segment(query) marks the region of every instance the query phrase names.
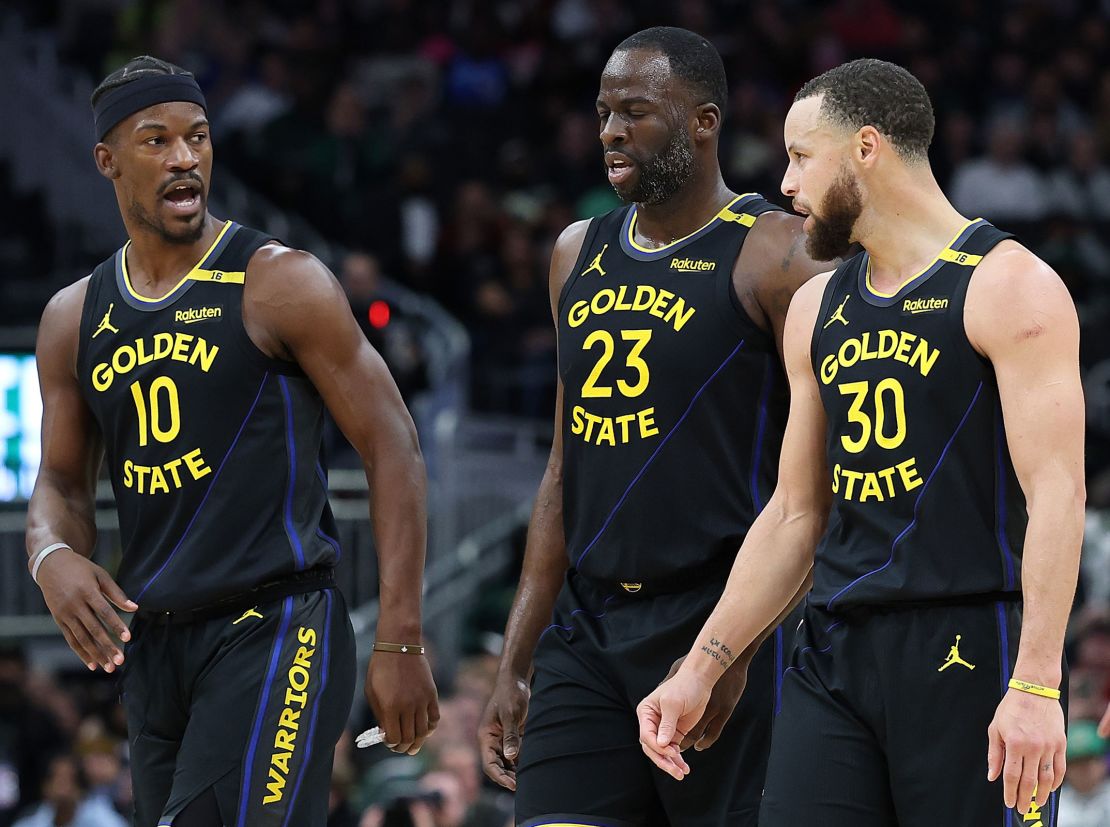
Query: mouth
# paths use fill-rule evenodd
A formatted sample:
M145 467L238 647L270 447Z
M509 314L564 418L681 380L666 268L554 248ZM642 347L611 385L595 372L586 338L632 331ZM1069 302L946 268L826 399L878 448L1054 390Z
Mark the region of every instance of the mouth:
M201 205L202 197L201 188L199 184L193 181L181 181L172 185L162 196L164 202L173 213L182 216L189 216L198 211Z
M609 183L615 187L626 182L631 176L635 168L635 163L627 156L621 153L610 152L605 154L605 162L607 169L607 175Z

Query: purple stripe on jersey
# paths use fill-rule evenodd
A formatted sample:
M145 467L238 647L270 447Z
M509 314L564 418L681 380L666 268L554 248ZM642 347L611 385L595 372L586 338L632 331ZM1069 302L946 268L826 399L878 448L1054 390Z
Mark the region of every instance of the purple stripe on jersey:
M282 826L287 827L291 818L306 769L311 759L313 738L321 698L325 692L330 665L329 654L329 644L333 597L330 589L325 589L323 593L326 601L325 620L322 635L322 658L319 662L321 666L321 680L318 693L313 701L311 715L307 735L307 742L303 760L298 772L297 777Z
M580 567L584 559L600 539L619 510L623 505L632 489L641 478L666 444L686 419L699 398L713 380L735 356L745 344L743 339L738 344L693 396L687 408L677 421L663 438L627 487L595 536L586 547L575 563L576 567Z
M250 790L254 759L280 656L289 627L292 613L293 596L284 598L280 625L271 652L270 660L260 700L257 709L244 765L240 798L240 805L236 827L246 827L247 808L250 798Z
M996 515L998 539L1006 567L1006 589L1013 589L1015 584L1015 576L1014 561L1006 531L1007 520L1006 473L1003 463L1003 456L1002 451L1005 440L1001 409L996 413L995 430L997 491Z
M614 594L605 598L602 605L603 611L599 614L591 614L592 619L599 620L604 618L607 613L607 604L616 598ZM549 631L556 628L569 632L573 630L573 626L563 626L558 624L552 623L541 632L540 639ZM572 611L571 618L580 613L588 613L587 609L580 608Z
M819 650L811 646L804 647L799 653L799 658L809 651L816 651L817 654L823 654L828 652L833 648L832 643ZM782 673L782 678L785 679L786 674L791 671L805 671L807 667L804 665L797 667L793 666L786 668ZM825 628L823 634L826 635L843 624L843 621L838 621Z
M924 496L947 454L966 421L979 397L983 387L982 381L980 381L971 401L968 406L963 416L944 447L940 456L921 489L914 505L912 520L897 536L892 543L890 556L887 562L880 567L862 575L839 591L829 602L827 608L831 610L835 602L843 595L856 585L872 575L880 573L890 566L893 562L897 545L917 524L918 517L917 513Z
M764 378L759 401L759 410L750 478L750 487L755 514L758 515L764 507L764 502L759 492L758 478L765 432L768 400L773 382L774 366L772 362L773 356L769 355L765 357L764 371Z
M287 449L289 469L289 475L284 507L284 520L286 533L293 548L297 571L302 570L305 565L303 548L293 522L292 509L293 494L296 480L296 446L293 422L292 404L286 377L279 375L278 380L283 395L287 437Z
M231 444L217 468L201 501L178 542L166 560L158 570L142 588L135 599L136 603L140 602L144 594L167 567L181 547L204 507L227 461L233 452L247 424L254 412L270 374L267 372L263 377L256 395Z

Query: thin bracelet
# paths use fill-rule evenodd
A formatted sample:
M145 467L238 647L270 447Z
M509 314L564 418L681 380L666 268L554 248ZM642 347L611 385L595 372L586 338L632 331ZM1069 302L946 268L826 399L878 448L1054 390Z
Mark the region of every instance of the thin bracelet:
M381 642L375 641L372 647L373 651L404 654L423 655L425 651L424 645L414 644L401 644Z
M64 548L72 550L72 547L65 543L58 542L48 546L36 553L32 567L31 575L36 585L38 584L37 577L38 572L43 562L49 555L58 550Z
M1061 690L1055 689L1023 681L1015 678L1011 678L1008 684L1009 688L1026 693L1050 699L1057 700L1061 699Z

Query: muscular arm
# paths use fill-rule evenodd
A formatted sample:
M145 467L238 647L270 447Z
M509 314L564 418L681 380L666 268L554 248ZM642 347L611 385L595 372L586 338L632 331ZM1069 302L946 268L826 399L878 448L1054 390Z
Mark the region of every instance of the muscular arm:
M252 338L268 355L295 361L310 379L339 426L362 459L370 489L371 513L379 562L380 615L376 634L383 642L419 643L421 638L421 602L426 540L425 470L414 425L386 365L358 328L344 293L328 269L308 253L270 245L257 252L248 268L243 317ZM387 741L403 752L416 749L439 714L425 661L409 655L389 654L381 657L399 670L415 670L413 674L396 675L373 691L385 694L370 700L387 734ZM401 693L409 692L416 705L416 722L395 708ZM372 681L378 652L370 664Z
M136 609L103 568L90 562L96 538L94 517L96 480L103 456L102 440L80 390L76 374L76 359L82 308L88 282L87 278L59 292L49 303L40 322L36 354L43 405L41 465L28 508L26 543L29 567L37 551L59 542L71 547L54 552L43 563L37 576L45 601L72 650L93 670L99 665L109 672L123 663L123 653L108 632L123 640L129 640L128 630L112 610L109 601L127 612Z
M826 524L831 499L824 450L825 417L810 359L810 340L827 277L808 281L796 294L785 325L784 347L791 392L790 412L781 454L778 487L748 532L729 577L725 592L698 635L678 672L646 698L637 708L642 746L654 763L678 779L689 771L677 747L703 714L715 683L723 676L737 654L745 650L776 620L807 585L816 546Z
M1079 326L1073 303L1058 275L1030 253L1014 244L982 262L969 289L965 317L969 339L993 364L1003 409L1005 433L1010 455L1027 503L1029 518L1023 551L1022 582L1024 605L1021 638L1014 677L1054 688L1060 684L1064 634L1075 591L1084 521L1084 404L1078 362Z
M506 626L503 648L496 685L480 726L479 739L484 769L491 779L510 789L515 789L514 762L519 750L520 731L526 714L533 655L543 629L550 623L554 605L568 567L563 526L562 453L562 410L563 386L558 381L552 450L536 497L529 525L522 573ZM581 221L567 227L556 242L550 267L549 290L553 317L557 327L558 300L581 250L589 222Z
M1008 449L1027 503L1028 519L1022 562L1023 620L1014 678L1050 688L1060 686L1063 639L1075 592L1084 520L1084 406L1078 364L1079 326L1074 306L1062 282L1049 267L1015 242L1004 242L978 266L970 286L965 308L965 325L970 342L992 363L997 380ZM1005 801L1024 813L1036 785L1040 805L1059 786L1064 774L1064 736L1062 711L1058 702L1010 690L991 723L989 763L992 779L1005 772Z
M81 313L88 280L83 280L57 293L45 309L39 327L36 348L36 360L43 404L41 465L29 504L26 543L29 558L42 548L63 541L82 556L91 557L95 541L94 506L96 479L103 453L100 437L80 392L75 369Z
M816 546L826 523L830 501L824 449L825 417L810 359L810 341L826 278L806 283L796 294L785 325L784 352L791 393L789 417L782 448L778 483L774 493L748 532L732 570L724 593L691 649L683 668L713 684L736 654L745 649L781 616L808 583Z

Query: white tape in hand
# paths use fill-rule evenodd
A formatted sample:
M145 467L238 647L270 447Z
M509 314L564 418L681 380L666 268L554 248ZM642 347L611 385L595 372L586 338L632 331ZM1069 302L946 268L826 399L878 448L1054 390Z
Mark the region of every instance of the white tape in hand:
M359 748L366 748L384 742L385 738L385 732L379 727L374 727L359 734L356 738L356 746Z

